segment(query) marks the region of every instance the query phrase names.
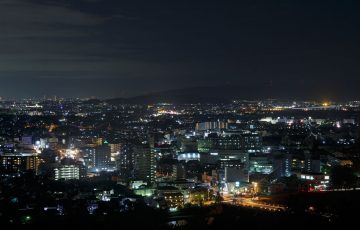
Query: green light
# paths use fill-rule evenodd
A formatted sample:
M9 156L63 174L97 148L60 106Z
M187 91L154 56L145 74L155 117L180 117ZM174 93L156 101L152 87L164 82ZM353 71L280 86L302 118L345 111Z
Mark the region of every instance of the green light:
M31 223L29 222L33 219L32 218L31 216L22 216L21 218L21 222L22 224L26 224Z

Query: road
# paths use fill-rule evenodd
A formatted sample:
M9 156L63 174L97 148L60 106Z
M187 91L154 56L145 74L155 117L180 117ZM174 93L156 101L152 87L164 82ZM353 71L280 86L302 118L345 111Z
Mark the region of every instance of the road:
M224 200L223 203L225 203L239 206L248 207L257 208L270 211L285 211L286 209L286 207L281 206L277 205L267 204L254 200L251 198L238 197L234 197L230 195L225 195L223 196Z

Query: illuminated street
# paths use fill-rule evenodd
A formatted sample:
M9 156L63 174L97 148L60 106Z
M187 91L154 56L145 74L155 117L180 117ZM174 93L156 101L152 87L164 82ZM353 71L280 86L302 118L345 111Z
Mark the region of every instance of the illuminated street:
M255 208L258 208L271 211L285 211L286 209L286 207L275 205L268 204L262 203L257 201L252 198L238 197L234 197L230 195L227 195L223 197L224 199L223 203L225 203L240 206Z

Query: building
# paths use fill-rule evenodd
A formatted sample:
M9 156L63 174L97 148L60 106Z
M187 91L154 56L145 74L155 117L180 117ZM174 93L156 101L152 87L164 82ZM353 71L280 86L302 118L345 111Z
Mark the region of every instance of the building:
M205 202L212 200L213 196L212 195L213 191L208 188L204 187L196 187L192 189L191 188L189 198L189 202L193 204L202 204Z
M263 174L269 174L273 172L273 164L269 158L268 156L264 155L260 156L254 156L250 157L250 167L249 172L252 174L258 173Z
M79 168L79 179L86 179L87 177L87 173L88 171L86 166L84 162L78 161L74 164Z
M104 144L95 148L95 166L96 170L101 171L105 171L109 169L111 162L111 149L109 145L108 144Z
M177 160L180 161L186 161L184 162L193 161L200 161L200 154L197 152L179 152L177 155Z
M209 138L202 139L198 139L197 142L197 150L201 153L209 153L211 149L213 149L215 148L216 140L215 138L207 137Z
M155 155L150 146L146 145L139 145L134 148L135 166L134 171L136 180L137 179L147 182L149 186L155 182L156 165L156 162Z
M111 153L119 153L121 149L121 144L119 143L110 143L109 146L110 144Z
M85 164L88 169L93 169L95 166L95 153L96 149L92 147L84 147L80 149L81 154L83 159L84 159Z
M238 160L227 160L225 161L220 161L219 164L220 162L220 167L221 169L225 169L227 167L233 167L240 168L244 168L245 163L242 162L244 161Z
M276 178L284 177L288 177L292 175L292 155L287 153L282 153L280 154L275 154L274 158L273 159L273 176Z
M214 150L211 154L215 155L216 153L218 156L220 161L225 161L223 162L230 161L239 161L244 164L246 169L250 168L249 167L249 153L245 152L244 152L241 150Z
M192 138L179 137L179 142L181 145L180 150L183 152L193 152L197 151L198 147L198 144L196 140Z
M249 174L247 170L242 167L225 167L224 172L224 178L225 182L249 182Z
M231 135L227 135L218 139L217 146L218 149L229 150L242 150L250 153L261 152L262 146L262 141L259 134L255 132L243 132L245 133Z
M97 138L92 138L92 143L96 145L96 146L100 146L103 145L103 138L99 137Z
M321 164L320 157L310 153L305 153L305 166L304 164L305 170L306 172L319 173L321 172Z
M80 179L80 170L78 166L74 165L62 165L55 168L54 169L54 178L55 180L59 180L63 179L65 180L76 179L76 180Z
M219 121L209 121L211 122L206 122L196 123L195 128L196 131L200 131L213 130L227 129L228 128L228 124L227 122Z
M125 179L133 178L134 176L134 168L135 162L134 151L134 147L131 145L125 145L121 147L120 152L120 153L117 158L117 168L119 171L120 176Z
M303 155L297 155L293 154L292 157L291 167L293 172L299 172L306 171L305 168L306 165L308 166L308 164L306 164L305 163L305 156Z
M0 156L0 163L2 171L8 173L16 173L31 170L38 174L39 166L41 162L40 158L36 155L31 153L2 153Z
M180 163L176 163L178 164L174 164L173 167L172 174L173 178L177 180L181 179L185 179L186 177L186 170L184 165Z
M178 188L171 186L166 186L162 187L159 187L158 190L158 196L164 198L168 208L172 209L181 208L184 206L184 196Z
M243 140L242 136L238 135L231 135L233 136L228 136L219 138L217 141L216 146L218 149L225 150L240 150L244 149L243 146Z
M298 175L302 181L306 182L308 191L320 191L325 190L328 188L330 181L330 176L325 174L319 173L300 173L302 174Z
M58 138L54 137L50 138L48 140L48 147L51 149L57 149L59 144L59 142Z
M257 152L261 152L262 146L262 140L260 136L257 132L247 132L243 134L242 133L243 143L243 149L247 152L253 153Z

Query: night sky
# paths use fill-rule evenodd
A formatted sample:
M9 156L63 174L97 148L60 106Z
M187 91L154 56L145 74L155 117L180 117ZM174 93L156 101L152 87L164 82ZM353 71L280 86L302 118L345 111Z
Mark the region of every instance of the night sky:
M314 91L329 98L343 97L352 98L360 97L360 12L360 4L356 0L323 1L307 0L273 1L240 0L234 1L189 1L179 0L167 1L77 0L0 0L0 97L35 97L55 95L69 97L128 97L171 89L228 85L262 89L268 87L291 96L295 90L300 97Z

